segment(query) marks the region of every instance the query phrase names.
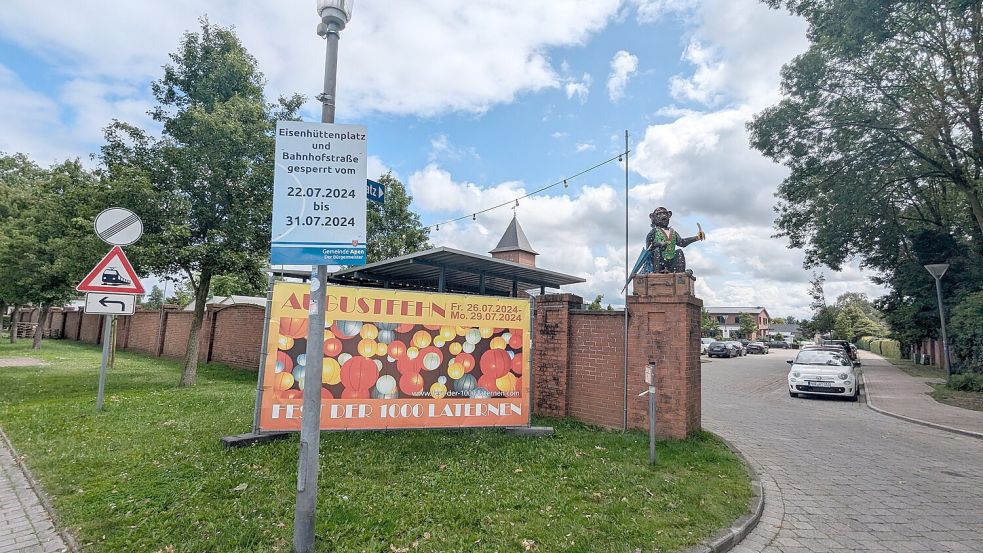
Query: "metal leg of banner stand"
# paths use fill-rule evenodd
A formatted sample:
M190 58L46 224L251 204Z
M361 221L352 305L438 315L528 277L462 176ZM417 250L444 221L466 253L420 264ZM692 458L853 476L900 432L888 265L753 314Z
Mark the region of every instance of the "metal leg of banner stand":
M648 387L649 432L649 460L651 465L657 464L656 443L656 407L656 361L650 360L646 368L646 379Z
M103 315L103 326L102 337L103 341L102 348L102 356L98 384L97 400L96 407L98 411L102 411L104 406L104 395L106 374L109 357L109 351L112 335L112 315Z
M528 356L529 364L524 375L528 379L529 399L530 410L528 414L528 425L523 427L510 427L505 429L506 434L517 436L530 437L544 437L554 435L554 427L546 427L532 426L531 421L533 407L534 403L532 395L534 388L534 373L533 366L535 342L535 298L531 297L529 301L530 304L529 351L524 354Z
M268 273L266 302L258 370L256 396L252 429L250 433L231 436L222 436L221 441L226 448L232 448L268 442L288 437L290 433L284 432L277 432L261 433L259 427L262 404L264 371L268 355L268 347L269 331L273 292L273 288L275 280L272 267Z

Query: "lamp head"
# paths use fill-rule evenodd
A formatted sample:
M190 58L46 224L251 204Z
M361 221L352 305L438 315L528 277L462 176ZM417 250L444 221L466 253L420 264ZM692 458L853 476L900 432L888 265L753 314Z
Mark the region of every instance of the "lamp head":
M336 31L344 29L351 17L354 0L317 0L317 12L322 21L326 29L331 28Z
M941 279L949 267L949 264L931 264L924 266L927 271L934 277L937 279Z

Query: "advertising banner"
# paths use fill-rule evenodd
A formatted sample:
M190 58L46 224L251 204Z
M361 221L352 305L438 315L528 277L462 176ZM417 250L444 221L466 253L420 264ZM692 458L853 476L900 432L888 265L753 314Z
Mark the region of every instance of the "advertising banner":
M260 431L299 431L304 393L319 393L322 399L321 428L325 430L411 428L448 428L529 425L530 415L529 370L530 335L530 303L522 299L331 286L327 290L322 383L305 382L306 340L308 331L309 285L277 282L271 307L267 363L264 369L260 424Z
M366 127L358 125L343 125L294 121L278 121L276 129L271 264L352 265L366 264L366 179L367 163Z

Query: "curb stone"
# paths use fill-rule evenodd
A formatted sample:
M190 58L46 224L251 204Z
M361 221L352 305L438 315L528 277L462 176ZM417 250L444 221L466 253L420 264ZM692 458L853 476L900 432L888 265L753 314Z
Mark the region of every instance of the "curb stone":
M20 455L4 431L0 427L0 439L10 451L16 465L20 469L28 483L37 496L45 511L51 519L56 531L66 545L70 553L79 553L80 550L77 543L71 533L61 525L58 516L50 502L49 498L39 483L24 463Z
M978 439L983 439L983 433L976 432L957 428L895 413L886 410L873 405L869 383L866 382L866 378L862 376L864 383L864 387L867 406L874 411L881 414L916 424L970 437Z
M755 527L761 518L764 510L765 494L757 471L744 454L731 442L715 434L741 461L750 475L751 481L752 495L748 503L748 512L738 518L728 527L723 528L703 543L686 549L683 553L725 553L740 543Z

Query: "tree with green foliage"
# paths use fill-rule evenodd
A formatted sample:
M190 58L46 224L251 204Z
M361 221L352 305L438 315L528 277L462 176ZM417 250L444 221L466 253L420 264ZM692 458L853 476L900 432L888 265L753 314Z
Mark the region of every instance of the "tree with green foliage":
M711 315L705 308L701 308L701 332L703 337L715 337L720 334L720 327L719 322L716 317Z
M165 295L163 289L156 285L154 285L151 290L147 298L143 303L144 306L153 309L160 309L163 305L165 301Z
M770 319L769 323L771 324L778 325L782 325L786 324L786 319L782 317L774 317Z
M206 303L215 275L256 274L268 263L271 219L275 121L279 119L295 119L303 97L280 98L277 106L266 102L263 91L265 81L254 60L233 31L201 19L199 31L185 33L162 78L151 85L157 105L150 113L164 130L159 139L131 125L115 121L107 130L102 156L109 180L124 191L119 197L144 218L144 237L131 247L135 257L154 273L186 275L196 300L180 382L183 387L196 383L199 339Z
M379 178L378 182L386 186L385 203L368 202L367 211L367 261L371 263L425 250L431 247L429 240L429 229L422 226L419 216L409 208L413 199L407 193L404 185L389 172Z
M739 337L747 339L751 339L758 330L758 325L756 317L748 313L742 313L744 312L738 314L738 326L739 324L738 333Z
M598 311L602 310L602 303L603 295L598 294L592 302L587 305L587 310L592 311Z
M17 210L6 215L0 223L0 277L2 294L20 305L29 304L40 309L39 324L34 334L33 349L40 349L46 319L51 308L63 305L77 295L75 287L97 261L104 247L92 231L92 222L99 211L105 207L105 193L97 179L77 161L68 161L43 170L24 158L4 159L6 168L18 175L6 174L7 183L17 182L25 196L17 201Z
M230 296L235 295L252 296L257 297L266 295L267 281L267 277L265 273L261 272L245 273L217 275L213 277L211 287L210 296Z

